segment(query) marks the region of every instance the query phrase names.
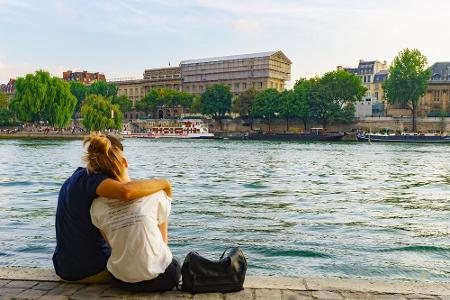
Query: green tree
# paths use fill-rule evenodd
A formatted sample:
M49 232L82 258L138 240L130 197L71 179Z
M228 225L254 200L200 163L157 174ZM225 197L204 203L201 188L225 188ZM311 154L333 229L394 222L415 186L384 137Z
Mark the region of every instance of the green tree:
M158 103L163 106L171 108L173 110L177 107L190 108L192 104L193 98L193 96L187 93L174 90L170 89L159 89L157 90L158 94L158 99L157 103Z
M9 104L8 97L5 93L0 92L0 109L8 109Z
M14 122L12 113L8 109L0 108L0 126L10 126L14 124Z
M145 97L135 104L136 109L140 111L144 111L147 115L150 113L156 113L157 109L163 105L160 101L159 93L157 89L153 89L148 92Z
M255 102L257 93L259 92L254 88L250 88L239 95L233 102L232 106L232 110L234 113L238 113L243 119L248 119L250 123L250 127L252 130L253 126L253 123L252 108Z
M254 105L252 107L252 115L256 117L260 117L268 121L268 130L271 131L271 121L281 110L281 94L275 89L271 88L263 91L257 94Z
M205 92L201 96L201 110L202 114L211 116L214 120L219 121L220 127L222 130L222 124L221 120L223 119L225 115L231 111L232 94L230 90L230 87L222 84L216 84L207 88Z
M302 122L304 126L304 131L306 131L308 123L311 118L311 101L315 96L317 94L317 90L319 85L319 80L316 76L315 78L305 79L301 79L297 81L294 87L294 91L295 103L297 107L297 116Z
M83 120L82 122L84 127L90 131L101 131L107 129L120 129L122 126L122 114L120 110L119 105L111 103L111 98L106 98L100 95L88 95L86 100L81 109L81 113Z
M413 132L416 132L417 128L416 124L417 110L419 105L420 97L424 95L427 89L428 83L431 76L431 70L427 66L427 59L418 49L403 49L395 58L390 68L389 75L383 86L386 97L389 103L396 103L406 105L408 106L412 113L412 122Z
M80 112L81 106L83 102L88 94L88 91L89 87L82 83L77 81L70 81L70 88L71 92L75 97L77 99L77 103L74 111L74 115Z
M65 127L69 121L76 104L76 99L70 91L69 84L59 78L53 77L46 71L39 70L33 74L28 74L23 78L18 78L16 82L16 94L11 103L11 107L18 119L27 122L47 121L50 125L60 127Z
M289 123L290 119L298 117L300 113L299 110L300 109L299 100L294 91L295 90L286 90L281 93L280 102L280 106L279 110L280 116L285 118L286 122L286 132L289 132Z
M332 121L347 122L353 120L354 104L364 96L367 90L362 84L360 78L354 74L344 71L334 71L325 74L319 81L319 84L317 88L312 94L310 100L310 110L312 118L325 127Z
M34 122L43 121L43 112L48 101L47 90L51 80L51 77L49 73L45 71L40 70L35 72L35 74L28 74L24 77L17 78L15 85L16 93L13 99L12 105L18 119L27 122Z
M66 127L70 120L72 116L77 103L77 99L73 95L70 90L70 85L66 82L56 77L52 77L47 90L47 103L44 109L44 118L51 126L55 126L61 128Z
M195 96L193 99L192 104L190 108L191 113L201 113L201 97L199 96Z
M88 87L88 94L94 94L101 95L104 97L116 97L117 95L118 90L117 86L113 83L108 83L104 81L100 80L97 80L89 86Z
M124 96L117 96L112 98L112 104L116 104L120 106L119 107L122 113L130 111L132 109L133 103L128 97Z

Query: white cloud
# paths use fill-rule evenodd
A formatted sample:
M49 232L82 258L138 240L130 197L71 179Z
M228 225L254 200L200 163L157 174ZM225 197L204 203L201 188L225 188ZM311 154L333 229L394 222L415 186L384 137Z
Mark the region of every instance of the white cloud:
M239 20L233 21L233 27L236 31L243 32L251 32L256 31L262 29L262 25L259 21L252 19L237 19Z

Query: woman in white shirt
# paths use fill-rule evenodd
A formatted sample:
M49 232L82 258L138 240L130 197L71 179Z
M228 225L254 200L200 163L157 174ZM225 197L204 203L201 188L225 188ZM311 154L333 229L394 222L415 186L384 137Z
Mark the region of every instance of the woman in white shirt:
M111 247L111 254L107 263L107 268L114 278L114 282L118 287L129 291L138 292L164 291L173 289L179 281L181 275L180 264L174 259L168 246L168 236L167 231L168 219L171 208L171 199L163 190L133 201L124 201L117 199L110 199L102 197L96 198L93 202L90 210L92 223L98 228ZM123 156L120 177L116 179L124 183L130 181L127 170L128 164Z

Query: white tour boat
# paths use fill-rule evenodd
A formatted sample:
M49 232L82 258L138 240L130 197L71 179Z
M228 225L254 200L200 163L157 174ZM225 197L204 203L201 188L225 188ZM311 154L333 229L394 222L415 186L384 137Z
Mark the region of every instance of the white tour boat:
M171 124L167 124L167 122L151 122L152 126L144 133L132 133L128 131L121 132L124 138L176 138L199 139L205 139L214 138L214 134L210 133L206 124L204 124L201 120L193 119L187 119L175 122L171 122Z

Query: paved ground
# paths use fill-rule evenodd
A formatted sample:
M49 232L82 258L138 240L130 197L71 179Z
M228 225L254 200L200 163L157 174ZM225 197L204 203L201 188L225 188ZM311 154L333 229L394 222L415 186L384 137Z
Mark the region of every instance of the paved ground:
M197 294L182 293L177 291L150 294L129 293L118 290L108 284L87 285L62 283L52 270L44 269L20 268L0 268L0 299L50 299L54 300L65 299L150 299L158 300L173 299L214 300L227 300L231 299L254 300L265 299L270 300L331 299L380 299L384 300L393 299L435 299L450 300L450 283L415 282L337 279L312 279L272 277L262 277L248 276L245 283L245 289L241 292L223 294L219 293Z

